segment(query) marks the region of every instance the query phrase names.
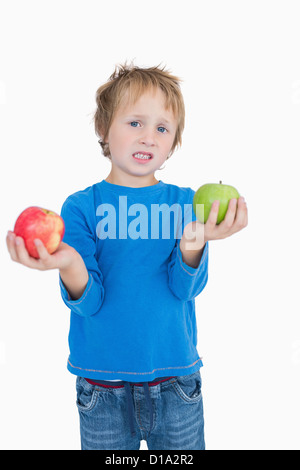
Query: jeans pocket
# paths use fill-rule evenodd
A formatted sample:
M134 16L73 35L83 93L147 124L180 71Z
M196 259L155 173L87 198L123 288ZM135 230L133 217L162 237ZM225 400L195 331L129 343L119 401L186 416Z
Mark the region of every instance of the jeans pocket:
M202 383L200 371L199 371L187 376L181 376L177 377L175 382L172 384L177 395L186 403L190 403L190 404L199 402L202 398L202 390L201 392Z
M94 408L97 402L99 391L97 387L88 383L84 378L78 376L76 382L76 387L77 397L76 404L80 412L81 411L86 411L84 412L90 411Z

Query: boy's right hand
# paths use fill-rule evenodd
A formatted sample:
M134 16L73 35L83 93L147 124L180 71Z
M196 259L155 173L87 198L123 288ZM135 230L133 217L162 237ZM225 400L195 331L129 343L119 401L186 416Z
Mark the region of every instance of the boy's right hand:
M25 246L23 238L15 235L14 232L8 231L6 239L6 244L12 260L30 268L43 271L57 268L60 269L67 269L80 257L79 253L71 246L63 242L61 242L56 251L50 255L46 248L40 240L38 240L39 244L36 245L39 256L39 260L30 256Z

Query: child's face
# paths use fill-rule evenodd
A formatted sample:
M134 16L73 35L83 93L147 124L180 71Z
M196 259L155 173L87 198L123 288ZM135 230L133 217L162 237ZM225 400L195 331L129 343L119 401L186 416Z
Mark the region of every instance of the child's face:
M144 181L152 177L152 179L155 171L160 168L167 158L173 145L177 127L177 121L171 109L166 110L165 105L165 97L162 90L158 89L153 92L149 91L142 95L134 105L120 107L115 116L110 128L107 141L109 144L113 174L122 178L135 176L138 177L143 177ZM133 155L138 152L152 155L149 160L135 158Z

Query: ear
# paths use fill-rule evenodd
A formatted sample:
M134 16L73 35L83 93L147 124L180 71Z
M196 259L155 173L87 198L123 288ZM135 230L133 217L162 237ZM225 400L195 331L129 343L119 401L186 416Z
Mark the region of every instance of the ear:
M106 135L105 136L105 131L101 129L102 130L99 130L98 134L100 135L100 139L103 145L104 144L108 144L108 131Z

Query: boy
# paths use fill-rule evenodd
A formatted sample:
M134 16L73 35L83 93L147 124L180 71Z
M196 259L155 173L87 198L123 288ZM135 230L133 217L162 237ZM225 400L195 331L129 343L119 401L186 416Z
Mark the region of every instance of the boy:
M96 97L95 128L104 156L110 159L112 169L106 179L68 197L63 205L61 214L65 221L66 229L64 239L55 253L50 256L40 241L36 240L40 260L30 258L21 238L9 231L6 242L12 259L29 267L43 270L58 268L62 298L71 311L68 370L77 376L77 405L79 410L82 449L139 450L140 440L147 440L148 450L189 450L204 449L204 427L200 369L202 363L197 351L197 331L195 313L195 297L201 293L207 283L208 257L208 241L227 237L247 226L247 208L243 198L231 199L225 220L217 226L218 200L213 205L206 225L197 222L192 211L193 190L164 183L156 179L154 174L172 154L181 141L184 124L184 105L178 79L159 67L144 69L127 65L117 68L107 83L98 89Z

